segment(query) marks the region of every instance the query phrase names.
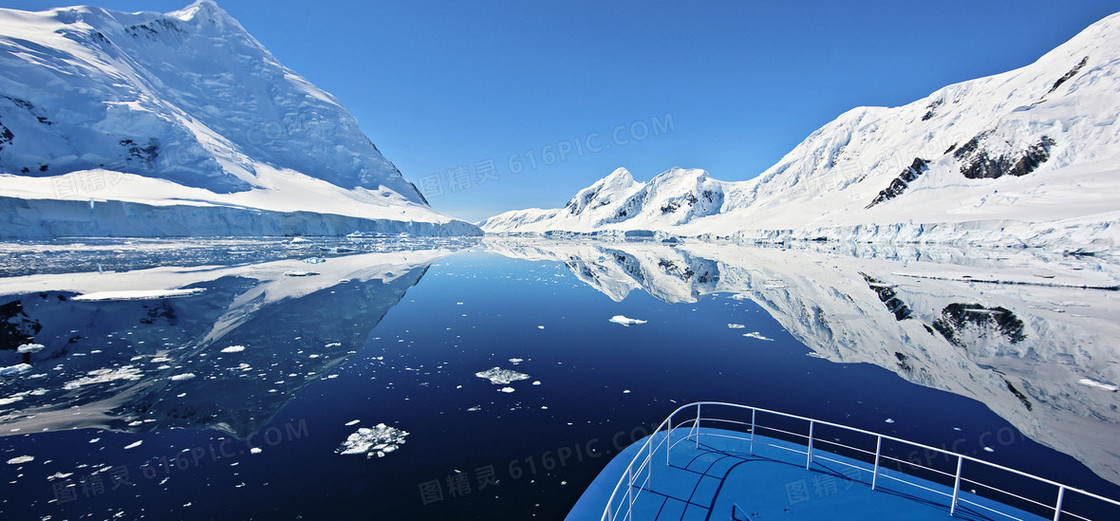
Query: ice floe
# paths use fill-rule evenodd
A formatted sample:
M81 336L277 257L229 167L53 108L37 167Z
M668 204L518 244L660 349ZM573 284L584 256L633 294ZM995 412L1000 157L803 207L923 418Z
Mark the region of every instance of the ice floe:
M499 391L505 393L511 393L515 391L516 390L512 387L508 387L508 386L500 389Z
M42 344L30 343L21 345L17 349L17 353L34 353L40 351L46 347Z
M120 368L114 369L103 368L90 371L84 377L68 382L63 385L64 390L73 390L83 386L95 384L111 382L121 380L137 380L143 377L142 372L137 368L130 366L125 366Z
M764 341L773 341L773 339L763 335L757 331L752 332L743 334L744 337L752 338Z
M365 454L368 460L375 455L380 458L396 450L406 442L405 438L409 433L403 430L387 426L383 422L371 428L360 428L355 432L349 435L336 450L337 454L348 455Z
M27 372L31 370L32 366L25 363L21 363L17 364L0 368L0 376L12 376L22 374Z
M734 323L731 323L727 324L727 327L731 329L744 329L746 326L742 324Z
M241 352L245 350L245 346L241 345L234 345L221 349L220 353L234 353Z
M125 450L136 448L142 445L143 441L144 440L140 440L135 442L124 447Z
M175 381L180 381L189 380L194 378L197 376L193 373L184 373L180 374L174 375L170 377L170 380Z
M35 458L33 456L26 455L20 456L12 458L7 460L7 464L15 465L27 463L34 461Z
M647 323L647 321L633 318L629 318L622 315L614 315L609 321L613 323L619 324L628 327L634 325L638 325Z
M513 382L528 379L530 375L498 367L494 367L485 371L477 372L475 376L489 380L493 385L507 385Z

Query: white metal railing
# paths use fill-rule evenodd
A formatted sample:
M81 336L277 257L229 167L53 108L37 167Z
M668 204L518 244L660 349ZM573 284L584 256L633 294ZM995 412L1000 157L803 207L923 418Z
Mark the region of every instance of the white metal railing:
M1012 519L1019 518L961 496L962 484L967 483L1052 513L1054 521L1069 519L1093 520L1065 509L1070 494L1079 496L1082 500L1120 508L1119 501L1024 472L947 450L836 423L775 411L725 402L695 402L676 408L650 435L626 468L613 490L601 517L601 521L632 521L634 505L651 480L653 469L653 456L665 446L665 465L669 465L671 448L685 440L695 440L695 447L699 448L702 422L733 425L743 434L750 433L748 438L708 432L705 437L727 437L749 442L749 454L754 455L755 431L764 430L782 434L794 443L805 447L804 451L786 446L769 443L770 447L804 455L806 469L811 468L814 461L826 461L870 473L870 486L873 491L880 487L880 479L887 479L949 498L949 514L955 516L960 505L966 504ZM1055 500L1045 502L1023 495L1031 492L1005 490L978 478L966 478L965 462L972 468L1004 472L1024 479L1035 486L1054 487ZM951 473L926 465L884 454L884 441L942 456L955 465L955 472ZM875 452L816 436L817 427L826 427L875 439ZM934 475L953 479L952 493L932 488L905 478L920 479L901 469L904 465ZM870 468L828 457L823 454L838 455L820 445L842 448L871 458ZM808 428L808 434L766 425L759 420L760 413L794 421ZM704 410L727 408L750 413L750 421L704 415ZM898 464L899 473L888 473L883 470L884 461ZM673 441L673 432L686 427L689 432L682 438ZM673 418L693 408L695 412L676 424Z

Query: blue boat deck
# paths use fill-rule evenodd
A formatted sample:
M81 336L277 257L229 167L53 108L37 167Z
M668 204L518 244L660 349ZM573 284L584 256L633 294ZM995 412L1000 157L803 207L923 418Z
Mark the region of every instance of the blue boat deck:
M1012 519L1039 521L1046 519L975 495L963 489L953 517L949 512L954 488L880 467L872 490L872 465L826 452L816 452L808 468L806 446L761 436L749 441L750 434L711 428L700 428L698 443L695 430L679 429L672 432L668 458L663 444L665 431L654 433L653 445L662 447L651 455L648 470L635 472L638 478L633 486L615 489L635 456L648 457L642 452L645 439L635 443L614 458L591 485L565 519L572 521L607 519L616 520L774 520L902 520L915 521L955 519L1004 521ZM604 517L604 508L609 504L617 505L612 514Z

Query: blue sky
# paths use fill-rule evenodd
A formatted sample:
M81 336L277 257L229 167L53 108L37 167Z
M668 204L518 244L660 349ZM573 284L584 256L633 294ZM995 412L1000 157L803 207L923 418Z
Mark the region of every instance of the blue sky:
M471 221L513 208L562 206L574 192L623 165L642 181L674 166L705 169L722 180L746 180L761 173L817 128L851 108L863 105L903 105L945 85L1024 66L1097 20L1120 9L1118 0L913 1L665 1L615 2L572 0L561 2L515 1L501 2L217 0L286 65L338 97L357 117L364 131L405 176L422 187L435 208ZM98 5L113 9L170 11L186 5L187 1L102 0ZM55 6L57 2L2 0L3 7L38 10Z

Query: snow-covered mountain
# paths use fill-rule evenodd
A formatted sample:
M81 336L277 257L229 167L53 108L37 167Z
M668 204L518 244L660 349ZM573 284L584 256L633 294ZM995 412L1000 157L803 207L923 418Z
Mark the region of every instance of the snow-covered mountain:
M1120 263L1087 256L1063 256L1034 250L924 249L895 248L882 245L845 252L836 244L807 243L801 248L760 247L696 240L672 246L652 241L567 241L489 237L483 241L488 251L516 259L563 261L575 277L618 302L637 289L668 303L692 302L717 293L753 301L816 356L838 363L871 363L889 370L911 382L978 400L1011 423L1027 437L1077 458L1104 478L1120 484L1120 460L1114 440L1120 420L1115 389L1120 380L1115 339L1120 333L1116 292L1092 288L1115 288L1120 282ZM756 338L743 338L744 343L755 346Z
M361 131L355 118L333 97L284 66L234 19L210 0L199 0L182 10L169 13L123 13L92 7L61 8L42 12L0 11L0 236L101 235L190 235L304 233L345 234L356 230L434 234L478 233L474 227L432 210L419 192Z
M813 133L772 167L748 182L720 182L703 171L674 168L639 184L623 168L580 192L563 209L511 211L480 222L484 232L503 233L662 231L685 236L733 236L748 240L814 239L819 237L861 241L969 242L1071 246L1097 249L1120 243L1120 230L1110 225L1120 218L1120 40L1120 12L1101 20L1032 64L1013 71L945 87L927 97L901 107L861 107L849 111Z

